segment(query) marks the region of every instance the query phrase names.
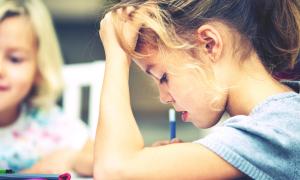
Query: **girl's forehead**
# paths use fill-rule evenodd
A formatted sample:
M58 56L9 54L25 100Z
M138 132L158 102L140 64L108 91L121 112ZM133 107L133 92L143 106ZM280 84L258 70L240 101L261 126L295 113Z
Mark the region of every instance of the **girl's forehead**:
M144 57L138 59L134 59L134 62L145 72L154 71L152 72L161 71L177 71L179 67L180 68L185 66L185 64L190 63L194 61L186 52L178 50L162 48L163 49L157 48L153 48L150 46L145 45L139 52L140 53L144 55Z
M156 68L161 65L158 63L156 63L152 60L144 60L138 59L140 60L134 60L135 63L145 72L149 71L149 70L154 68L154 67Z
M138 65L141 70L147 74L151 75L154 74L165 71L171 72L169 71L175 71L180 67L178 63L173 63L172 60L168 60L154 59L145 59L143 60L134 60L134 62Z
M1 43L3 43L8 46L19 47L17 48L25 49L29 51L36 48L36 35L30 20L26 17L22 16L15 16L13 17L9 17L3 20L0 24L0 39Z

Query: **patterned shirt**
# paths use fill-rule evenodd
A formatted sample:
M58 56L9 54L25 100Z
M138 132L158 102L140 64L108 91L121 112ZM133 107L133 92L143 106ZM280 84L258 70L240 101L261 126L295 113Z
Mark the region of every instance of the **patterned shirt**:
M42 157L56 150L63 148L69 148L79 150L85 143L89 136L87 129L84 123L77 119L71 119L64 115L59 107L54 107L48 112L37 109L29 109L23 106L19 118L12 124L8 126L0 128L0 169L11 169L15 171L18 171L29 168L37 162Z

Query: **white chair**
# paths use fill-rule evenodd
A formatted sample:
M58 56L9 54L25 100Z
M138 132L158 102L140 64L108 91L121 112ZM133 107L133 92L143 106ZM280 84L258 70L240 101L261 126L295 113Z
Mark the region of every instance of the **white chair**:
M80 119L82 103L81 91L83 87L90 87L89 97L88 122L87 122L90 129L93 137L95 136L98 119L99 113L99 109L101 89L104 75L105 63L104 61L98 61L100 60L93 62L76 64L66 65L63 68L63 73L65 84L65 88L63 92L63 100L62 104L64 111L68 116L73 117L77 119Z

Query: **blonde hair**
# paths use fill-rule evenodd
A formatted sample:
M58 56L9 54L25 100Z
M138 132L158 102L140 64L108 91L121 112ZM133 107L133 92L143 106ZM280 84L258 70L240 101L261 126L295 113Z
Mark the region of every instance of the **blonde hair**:
M245 51L254 50L260 58L262 62L271 73L274 71L281 71L294 66L300 49L300 4L298 0L231 0L227 1L209 0L188 0L184 1L178 0L125 0L111 8L113 11L119 8L132 6L138 9L132 13L131 17L143 24L142 28L139 33L139 39L137 43L137 47L129 47L122 38L121 33L122 28L118 27L120 19L115 12L114 21L119 39L123 48L132 56L141 56L141 54L137 53L135 48L139 48L146 43L151 44L156 46L161 45L171 49L183 50L192 49L196 46L196 30L202 25L211 21L218 21L223 23L233 30L239 33L241 39L238 45L246 45Z
M149 45L160 52L165 48L178 51L185 52L196 60L201 59L189 64L182 68L192 68L197 70L202 76L203 81L200 82L213 87L216 91L221 92L219 96L214 98L211 103L214 109L218 109L217 102L228 89L214 83L214 75L211 69L210 62L202 56L197 47L198 46L196 32L199 27L206 23L215 21L220 22L227 26L230 31L237 33L233 42L235 52L239 52L239 58L242 60L253 51L260 57L262 63L271 74L291 68L295 66L300 47L300 6L298 0L230 0L226 1L210 0L143 0L124 0L111 8L113 15L113 20L119 42L124 50L135 59L143 58L148 55L141 54L141 50L145 45ZM131 6L137 9L128 16L143 27L139 31L137 43L135 47L130 47L126 41L123 34L123 30L120 26L122 20L114 10L122 8Z
M62 67L63 62L61 53L58 41L56 35L52 20L50 14L45 6L42 2L42 0L0 0L0 18L2 22L6 18L13 16L23 16L28 17L34 29L36 36L38 44L37 59L37 66L39 79L38 83L34 84L31 91L26 99L25 103L33 107L47 109L54 105L61 94L63 88Z

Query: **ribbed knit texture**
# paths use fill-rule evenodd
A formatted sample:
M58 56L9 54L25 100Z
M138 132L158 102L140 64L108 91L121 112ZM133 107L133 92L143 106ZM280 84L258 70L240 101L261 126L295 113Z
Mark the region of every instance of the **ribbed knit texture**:
M245 174L254 179L265 180L271 179L286 180L295 180L300 178L300 95L292 92L278 94L268 98L253 109L249 116L240 115L232 117L225 121L222 125L218 127L209 135L202 139L195 141L195 143L199 143L211 150Z

